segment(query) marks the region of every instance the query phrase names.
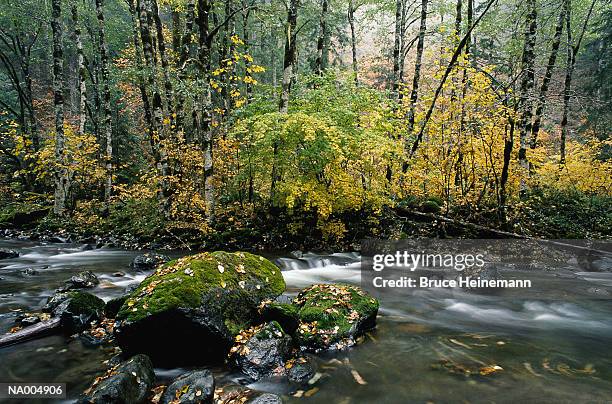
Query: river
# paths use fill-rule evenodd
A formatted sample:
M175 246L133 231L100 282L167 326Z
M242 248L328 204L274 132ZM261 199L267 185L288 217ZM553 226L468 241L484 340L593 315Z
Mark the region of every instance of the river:
M344 351L313 356L318 368L317 380L296 395L286 384L272 380L251 384L251 388L283 394L286 403L442 403L611 402L612 391L612 298L573 299L568 290L590 287L605 289L612 287L612 272L574 273L559 280L558 274L542 272L542 279L526 297L468 293L455 289L416 289L408 293L382 295L377 328L365 336L363 343ZM0 333L8 332L19 312L38 311L48 297L72 275L83 270L92 270L102 282L91 292L105 300L122 295L126 288L141 281L148 274L132 271L128 265L139 252L110 249L91 249L75 244L44 244L26 241L0 240L0 248L11 248L20 252L20 258L0 261ZM67 382L69 400L75 399L106 366L104 362L114 355L114 348L87 346L79 337L51 336L0 349L0 382ZM307 254L301 259L274 256L287 282L287 295L295 295L299 289L315 283L340 281L360 284L359 257L354 252L328 255ZM244 382L239 375L222 368L213 368L218 386L228 382ZM164 384L186 369L156 369L157 381ZM479 371L498 366L493 374L482 376Z

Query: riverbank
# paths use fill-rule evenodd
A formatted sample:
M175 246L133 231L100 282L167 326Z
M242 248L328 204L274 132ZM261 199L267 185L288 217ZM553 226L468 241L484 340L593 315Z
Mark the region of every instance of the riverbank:
M394 206L371 211L366 210L350 211L329 218L323 223L315 212L279 209L257 209L252 205L231 204L220 209L214 221L206 222L164 219L159 213L156 202L147 200L115 202L108 209L95 205L78 205L70 215L57 217L52 214L51 207L43 196L38 195L2 202L0 206L0 228L1 236L18 239L63 242L70 241L102 246L132 249L178 249L193 251L221 249L255 251L273 250L280 251L358 251L360 240L369 237L394 240L406 238L517 238L526 237L556 239L609 239L612 226L612 204L609 198L595 197L588 198L583 194L543 195L531 194L521 207L506 211L504 221L500 220L499 211L492 209L445 208L446 204L438 198L414 198L401 201Z

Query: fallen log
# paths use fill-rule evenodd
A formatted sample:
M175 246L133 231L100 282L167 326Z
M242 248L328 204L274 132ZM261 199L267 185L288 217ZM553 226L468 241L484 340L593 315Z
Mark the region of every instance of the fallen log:
M482 232L493 234L503 238L526 239L531 239L531 237L511 232L496 229L456 219L454 219L444 216L432 213L427 213L405 209L396 209L396 213L401 217L411 216L413 217L432 220L436 220L442 222L465 227L473 229Z
M38 323L20 330L14 333L9 333L0 337L0 348L34 339L39 338L57 333L60 331L60 318L52 318L52 319Z

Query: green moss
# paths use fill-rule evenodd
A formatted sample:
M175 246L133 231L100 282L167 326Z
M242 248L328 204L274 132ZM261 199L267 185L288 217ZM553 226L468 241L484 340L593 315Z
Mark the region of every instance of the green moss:
M92 313L101 313L104 308L105 304L103 300L91 294L82 292L70 292L69 294L70 302L68 306L68 310L73 314L79 315L82 314L88 315Z
M233 334L239 332L246 324L240 313L244 308L239 307L239 303L249 299L261 300L279 295L285 290L285 283L279 269L267 259L248 253L213 252L199 254L172 261L161 267L152 275L145 279L138 288L129 297L118 313L117 318L135 322L151 314L179 308L196 308L202 305L205 296L211 297L205 302L228 316L224 316L226 325Z
M327 346L330 344L352 336L355 332L359 322L376 315L379 307L378 301L364 292L358 287L350 285L315 285L299 293L294 302L299 308L298 314L300 322L298 337L305 344L313 343Z

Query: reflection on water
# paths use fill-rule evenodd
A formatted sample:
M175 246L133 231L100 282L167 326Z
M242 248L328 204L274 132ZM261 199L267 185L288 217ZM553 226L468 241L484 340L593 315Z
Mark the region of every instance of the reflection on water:
M482 402L608 402L612 388L612 358L609 354L612 341L612 305L609 299L576 298L573 292L591 290L605 291L612 283L611 273L570 273L556 274L542 271L540 280L529 293L486 295L446 289L420 290L382 295L377 329L367 334L363 343L347 351L327 353L315 358L320 378L303 392L307 397L284 396L287 402L339 403ZM126 288L141 281L147 274L132 271L128 265L137 253L119 250L91 249L79 245L41 244L0 240L0 248L16 248L22 253L18 259L0 261L0 332L10 329L19 310L30 311L37 310L63 281L78 271L92 270L102 282L92 292L106 300L122 294ZM69 396L74 399L105 366L103 362L114 354L113 348L87 347L78 339L54 336L0 349L0 382L46 381L68 383ZM301 259L277 258L288 285L288 295L294 295L301 288L314 283L339 281L360 284L359 256L355 254L314 255L305 253ZM287 385L269 380L253 384L252 388L285 394L294 393ZM220 385L225 381L239 381L240 376L223 369L213 369ZM156 369L157 379L163 382L177 376L184 369ZM493 365L504 369L487 376L480 375Z

